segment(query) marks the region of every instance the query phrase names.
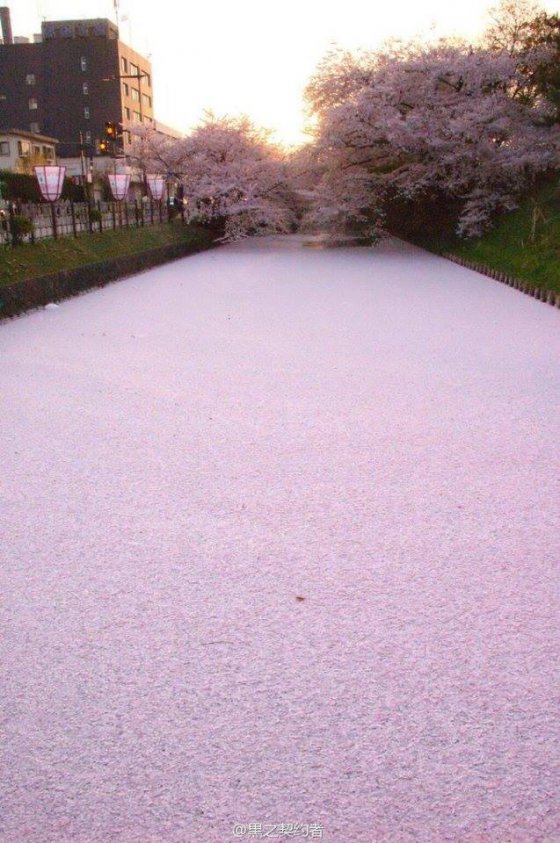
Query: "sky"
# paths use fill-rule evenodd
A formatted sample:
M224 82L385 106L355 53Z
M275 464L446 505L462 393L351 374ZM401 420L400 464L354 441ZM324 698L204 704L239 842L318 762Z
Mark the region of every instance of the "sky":
M473 0L455 5L448 0L353 0L283 0L282 4L250 0L219 0L185 3L175 0L120 0L119 7L121 40L152 59L155 116L158 120L185 132L201 120L206 109L220 115L247 114L253 121L274 131L276 140L292 145L305 140L303 90L321 58L333 46L376 49L386 38L431 38L458 34L472 41L487 27L488 9L496 4L495 0ZM115 0L5 0L1 4L11 6L13 34L27 36L40 31L41 20L105 17L116 20ZM541 6L549 12L560 12L560 0L543 0Z

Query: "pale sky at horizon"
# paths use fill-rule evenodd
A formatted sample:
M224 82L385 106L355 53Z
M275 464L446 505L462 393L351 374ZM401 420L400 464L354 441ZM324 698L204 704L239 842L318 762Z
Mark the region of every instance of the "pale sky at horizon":
M473 0L453 6L449 0L424 0L421 5L410 0L397 0L393 3L350 0L335 5L315 0L284 0L281 6L264 5L256 0L239 0L237 5L221 0L189 6L166 0L120 0L121 39L139 52L152 57L155 114L157 119L185 132L201 119L206 108L218 114L248 114L256 123L276 131L276 139L288 143L301 142L304 122L302 92L322 56L335 44L348 48L375 48L388 38L436 37L458 35L473 41L486 28L488 9L496 5L495 0ZM10 7L14 35L30 36L40 31L40 20L106 17L115 20L114 1L109 0L3 0L2 4ZM560 12L560 0L544 0L540 5L549 12Z

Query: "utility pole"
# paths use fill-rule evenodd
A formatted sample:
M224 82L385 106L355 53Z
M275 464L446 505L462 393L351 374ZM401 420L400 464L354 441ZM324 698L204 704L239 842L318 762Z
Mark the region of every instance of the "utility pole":
M104 82L119 81L125 79L136 79L138 83L139 103L140 122L143 123L142 85L142 78L150 75L139 68L137 73L133 74L120 74L115 76L103 78L102 81Z
M83 133L84 132L80 131L80 160L81 170L82 186L85 198L89 207L90 204L90 198L89 185L87 175L85 154Z
M142 88L142 78L150 76L147 72L138 68L137 72L133 74L118 74L114 76L105 78L101 81L107 82L118 81L125 79L135 79L138 83L139 107L140 124L144 125L143 99ZM147 184L145 171L143 168L143 176L142 180L144 195L147 195Z

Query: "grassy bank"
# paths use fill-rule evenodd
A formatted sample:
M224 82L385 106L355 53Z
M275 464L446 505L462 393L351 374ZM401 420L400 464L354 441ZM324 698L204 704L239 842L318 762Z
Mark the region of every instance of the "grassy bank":
M425 245L441 253L449 253L467 260L482 264L527 282L536 288L547 289L560 294L560 186L554 184L540 191L534 200L528 200L517 210L498 219L493 229L482 238L470 241L454 240L433 240Z
M91 234L84 233L77 237L63 237L58 240L47 240L31 245L26 244L14 247L8 246L0 246L0 286L14 282L52 274L62 270L71 269L164 246L175 244L190 244L194 248L207 246L212 238L209 232L200 228L182 225L178 220L174 222L140 228L120 229Z

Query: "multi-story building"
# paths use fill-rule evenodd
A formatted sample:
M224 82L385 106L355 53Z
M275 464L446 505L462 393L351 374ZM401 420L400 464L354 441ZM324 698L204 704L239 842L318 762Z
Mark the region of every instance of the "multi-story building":
M56 160L56 148L57 140L54 138L20 130L11 129L5 130L0 129L0 169L23 173L31 172L34 164L54 164Z
M79 159L83 143L88 158L99 154L99 140L104 138L106 121L122 123L124 127L124 153L130 144L130 134L126 130L136 123L152 123L154 119L151 64L147 59L120 41L117 25L106 19L50 21L42 22L41 33L32 40L12 37L8 8L0 9L3 39L0 49L0 128L16 128L38 134L55 137L59 140L58 155L61 159Z

